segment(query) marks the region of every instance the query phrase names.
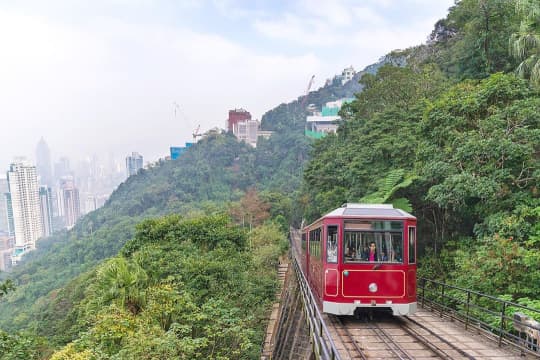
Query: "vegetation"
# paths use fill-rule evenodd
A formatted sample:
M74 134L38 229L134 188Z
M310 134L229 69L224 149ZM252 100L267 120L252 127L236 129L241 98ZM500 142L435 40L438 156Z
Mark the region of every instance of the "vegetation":
M13 283L11 280L7 280L1 283L0 284L0 299L10 291L14 289Z
M538 85L538 2L527 0L460 0L435 27L428 44L390 54L360 75L360 83L331 84L289 104L282 104L262 116L263 129L276 131L270 139L260 141L255 149L237 141L231 134L210 134L175 161L163 162L130 178L115 191L104 207L82 218L72 230L42 241L8 277L2 274L0 286L0 327L10 332L0 331L0 359L247 358L258 358L265 315L275 292L275 269L286 246L284 238L290 224L313 219L346 201L387 202L411 211L418 218L420 247L424 254L419 274L540 308L540 286L540 166L540 95ZM343 123L337 133L313 142L303 136L305 111L300 104L319 105L351 94L357 91L356 100L342 108Z
M518 32L513 33L510 39L510 49L515 58L519 59L521 62L516 70L519 75L530 79L531 84L537 87L540 87L540 5L537 1L531 0L516 0L516 7L517 11L521 16L521 20Z
M420 269L421 274L487 293L526 303L540 297L539 272L524 269L540 269L539 215L540 211L539 184L540 97L531 72L529 83L514 75L515 68L521 74L524 63L520 65L508 50L508 41L532 64L537 49L530 37L539 37L537 1L462 0L451 8L448 17L438 22L428 44L394 54L406 58L406 67L383 66L375 75L364 75L360 80L365 89L341 112L347 120L336 135L319 140L313 147L312 159L306 167L304 193L308 200L308 213L312 219L343 202L352 201L385 201L413 211L419 221L420 244L427 254Z

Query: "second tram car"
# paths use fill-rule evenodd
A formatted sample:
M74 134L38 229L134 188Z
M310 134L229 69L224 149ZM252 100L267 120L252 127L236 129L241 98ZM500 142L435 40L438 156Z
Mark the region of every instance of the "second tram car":
M414 313L417 307L416 294L416 218L410 214L387 204L348 204L334 210L302 229L301 244L301 265L306 276L323 312L339 315L356 315L362 311L381 310L390 310L395 315L408 315Z

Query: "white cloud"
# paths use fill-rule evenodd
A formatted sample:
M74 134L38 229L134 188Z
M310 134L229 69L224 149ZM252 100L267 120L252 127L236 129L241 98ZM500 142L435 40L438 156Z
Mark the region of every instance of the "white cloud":
M374 10L371 8L364 6L354 6L351 10L354 15L355 21L364 26L377 27L385 26L388 22Z
M320 82L352 64L358 68L372 63L392 49L423 43L436 19L444 16L441 3L424 0L375 0L347 1L301 0L291 3L251 3L247 7L243 1L229 0L166 2L120 0L87 2L55 0L46 3L29 0L29 9L1 10L8 7L0 5L0 127L0 132L0 170L15 155L32 156L37 140L43 135L55 154L72 156L112 150L120 155L136 149L149 160L166 154L169 146L190 140L193 129L200 123L202 130L223 125L229 108L244 107L257 117L280 103L291 101L303 93L311 75L316 74L316 81ZM400 9L410 10L421 6L423 10L414 20L397 21L390 16ZM174 118L172 105L174 101L180 104L182 112ZM186 27L188 23L195 24L198 31Z
M223 127L228 109L240 106L247 108L258 118L265 111L282 102L297 97L303 90L308 74L318 72L321 65L315 55L288 56L283 54L262 55L218 35L199 33L186 29L147 25L135 25L104 17L76 27L51 23L42 18L0 13L0 34L11 34L9 38L0 35L3 50L9 57L0 57L0 71L3 80L0 84L0 123L10 131L1 132L2 154L1 162L5 164L13 155L20 154L32 157L36 141L43 135L56 155L75 155L112 150L119 154L138 149L148 160L165 155L170 145L180 144L191 139L191 132L200 123L203 130L216 126ZM173 117L172 101L179 102L184 116Z
M299 9L298 13L305 18L310 17L315 17L322 20L326 23L332 26L342 27L351 25L353 21L351 14L351 8L346 1L339 0L331 1L331 2L323 0L301 0L297 8Z
M273 20L255 20L253 25L255 29L264 35L270 38L301 44L305 46L324 46L335 45L339 40L339 33L332 32L328 24L320 20L311 18L303 18L293 14L287 13L279 19Z

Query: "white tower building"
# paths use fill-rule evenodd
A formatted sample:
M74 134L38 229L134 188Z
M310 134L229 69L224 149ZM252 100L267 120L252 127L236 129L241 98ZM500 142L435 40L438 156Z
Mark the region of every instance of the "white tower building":
M43 236L43 227L41 217L38 182L37 177L36 167L30 164L25 159L19 159L10 165L10 169L7 173L11 203L13 214L13 220L15 231L15 244L16 250L23 251L34 249L36 241Z
M138 171L143 168L143 156L137 152L132 152L132 154L127 156L126 159L126 169L127 177L137 174Z

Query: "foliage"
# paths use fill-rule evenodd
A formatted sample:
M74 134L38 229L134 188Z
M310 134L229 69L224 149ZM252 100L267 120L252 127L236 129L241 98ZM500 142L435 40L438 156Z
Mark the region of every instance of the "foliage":
M146 220L137 225L135 236L131 241L127 243L121 253L127 256L132 254L144 245L157 243L166 246L174 246L174 242L178 242L189 241L206 250L213 250L219 247L234 247L239 249L244 247L246 240L245 232L242 229L228 225L230 220L226 215L217 215L188 219L184 219L177 215L170 215L162 218Z
M42 241L10 275L16 290L4 283L0 292L0 326L12 332L0 332L0 357L8 359L48 357L52 348L58 349L52 358L186 358L256 358L263 335L263 321L276 289L275 268L286 245L283 234L290 224L298 226L304 217L310 220L345 202L370 201L387 202L412 211L418 219L419 248L428 254L421 261L420 273L534 306L540 295L538 270L540 264L539 189L540 100L537 88L510 74L524 60L519 70L536 63L537 3L529 0L461 0L454 5L445 19L438 21L428 44L390 54L343 86L337 80L288 104L282 104L262 116L262 128L275 131L271 139L261 139L254 149L227 133L211 133L174 161L162 161L121 183L104 207L83 217L74 228ZM363 89L354 102L344 106L340 114L344 120L337 133L313 142L303 136L306 113L301 104L322 106L325 102L351 96ZM249 232L233 223L223 209L231 209L237 224L248 217L252 226ZM508 55L508 41L512 44L518 58Z
M254 188L250 188L240 200L238 203L232 205L230 209L230 213L237 224L245 225L248 224L250 229L254 226L261 225L270 215L269 210L271 205L260 198L257 192Z
M380 68L376 75L365 75L361 80L366 82L365 90L357 96L357 100L342 110L342 114L347 120L338 130L336 136L328 136L314 144L311 160L308 164L304 175L306 192L310 202L308 217L313 220L324 212L345 202L357 202L366 196L377 192L390 170L402 171L408 173L407 178L414 178L412 158L413 160L420 141L418 123L424 114L424 101L438 95L446 85L441 73L430 65L417 70L404 69L387 65ZM383 197L390 201L402 197L410 184L408 180L388 196L378 194L373 197ZM404 90L395 90L396 86Z
M275 292L277 259L283 252L284 236L275 225L269 224L254 229L249 241L252 245L252 252L245 252L246 241L235 242L239 233L244 240L245 233L222 216L207 216L200 218L188 219L177 216L167 216L162 218L144 221L137 226L136 241L125 245L121 255L97 267L96 276L86 278L86 296L74 307L78 309L76 322L86 323L87 327L70 343L55 353L53 358L79 357L131 359L135 358L228 359L245 359L257 356L264 331L260 320L265 317L265 310L272 301ZM213 235L215 246L209 247L202 239L207 238L210 231Z
M510 74L518 64L507 52L509 39L525 21L531 26L531 16L538 16L535 2L517 1L520 12L515 13L516 1L491 0L462 0L451 8L447 17L438 22L428 44L396 53L406 59L407 65L400 67L382 66L376 74L364 75L361 80L365 90L356 99L341 110L346 122L339 127L337 134L315 142L304 175L303 197L306 201L308 219L314 219L326 211L348 201L383 202L409 204L418 221L420 251L427 255L421 259L419 273L491 294L505 296L516 301L520 298L538 299L540 291L537 271L523 271L538 268L538 203L540 124L540 99L538 91L525 81Z
M530 79L530 83L540 88L540 5L537 1L531 0L516 0L516 8L518 15L520 15L521 21L518 32L512 34L510 38L510 51L514 57L522 61L516 70L519 75Z
M405 171L402 169L396 169L390 171L386 177L379 182L379 187L377 191L373 193L363 197L360 201L364 203L386 203L398 190L408 188L416 178L414 177L409 177L405 175ZM412 207L408 199L403 198L392 199L393 206L408 212L412 212Z
M11 280L7 280L1 283L0 284L0 298L1 298L9 292L9 291L14 290L14 286L12 281Z
M9 334L1 330L0 331L0 358L3 360L17 360L42 359L50 355L50 350L48 350L46 342L43 338L39 338L32 334L25 333Z
M515 60L507 55L508 50L508 38L519 28L519 20L514 11L515 0L463 0L450 8L448 16L437 23L434 31L431 36L427 59L436 62L441 69L449 76L461 80L483 78L497 72L514 70L516 64Z

